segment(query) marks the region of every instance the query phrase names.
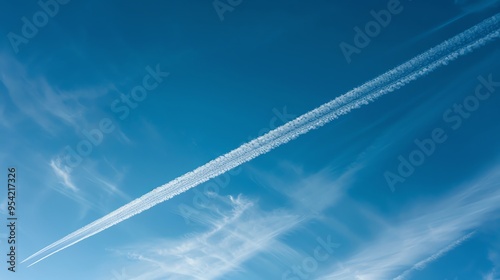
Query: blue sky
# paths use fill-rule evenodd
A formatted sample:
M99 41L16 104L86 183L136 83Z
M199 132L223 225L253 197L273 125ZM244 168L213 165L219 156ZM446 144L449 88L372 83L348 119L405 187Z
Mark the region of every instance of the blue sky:
M499 44L498 40L408 85L299 138L58 253L29 268L19 262L44 247L142 195L275 128L331 100L499 12L498 0L399 1L291 1L105 1L72 1L49 2L54 4L45 24L23 35L24 16L31 23L44 6L30 1L7 2L1 10L0 73L0 160L3 182L7 181L7 167L17 168L17 261L15 274L7 270L8 232L0 230L1 279L320 279L463 279L500 280L500 149ZM357 52L346 57L340 46L342 42L355 46L356 27L365 28L376 12L390 9L399 11ZM7 224L7 188L0 195L0 219ZM420 164L411 164L418 154L423 156ZM133 91L139 98L127 99ZM477 99L477 87L484 98Z

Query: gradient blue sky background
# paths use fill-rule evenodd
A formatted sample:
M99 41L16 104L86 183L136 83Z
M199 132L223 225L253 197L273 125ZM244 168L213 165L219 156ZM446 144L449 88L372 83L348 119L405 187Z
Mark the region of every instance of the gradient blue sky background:
M402 10L349 64L338 45L342 42L353 43L354 28L373 20L370 11L386 9L388 1L244 1L220 18L211 1L68 1L16 54L8 38L9 31L20 35L24 16L30 19L42 8L34 1L7 1L0 10L0 82L0 170L5 183L8 166L18 168L18 261L137 197L193 169L255 137L334 98L498 12L500 1L401 1ZM16 274L7 271L7 234L4 225L0 231L0 279L12 279L392 279L407 272L401 279L500 279L499 209L500 205L500 87L459 125L442 117L449 109L472 96L482 77L500 81L498 41L407 86L230 172L176 197L30 267L18 263ZM414 141L429 138L436 128L442 128L448 138L403 182L397 183L392 191L383 174L397 171L400 155L406 158L416 147ZM111 105L144 81L148 66L170 74L125 116ZM105 119L115 127L77 164L70 164L66 158L68 147L73 149ZM0 220L6 224L6 187L0 194ZM318 247L324 257L309 266Z

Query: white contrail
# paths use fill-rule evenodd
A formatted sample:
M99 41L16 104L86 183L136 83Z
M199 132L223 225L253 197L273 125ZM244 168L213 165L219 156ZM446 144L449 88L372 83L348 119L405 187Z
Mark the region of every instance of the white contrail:
M437 260L442 257L447 253L451 251L472 237L476 232L474 231L462 237L451 244L432 255L424 260L419 262L409 269L405 271L400 275L393 279L394 280L403 280L407 279L410 274L417 270L422 270L426 267L431 263Z
M166 184L161 186L57 241L35 253L22 262L26 262L54 248L60 248L32 263L30 266L62 250L156 205L228 171L300 136L360 107L369 103L381 96L398 89L448 63L481 47L491 41L499 37L500 13L490 18L431 49L407 62L311 111L253 140L226 154L219 157L196 169L181 176Z

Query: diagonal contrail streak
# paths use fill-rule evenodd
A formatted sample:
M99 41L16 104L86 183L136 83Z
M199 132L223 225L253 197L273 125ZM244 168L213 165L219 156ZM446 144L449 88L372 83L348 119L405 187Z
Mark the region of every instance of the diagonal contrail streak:
M400 275L392 280L406 280L414 272L418 270L422 270L430 264L435 261L442 257L462 244L473 236L477 232L474 231L462 237L446 247L433 254L429 257L419 262L409 269L405 271Z
M166 184L156 188L142 196L38 251L23 261L25 262L50 252L30 265L35 264L54 254L152 207L228 171L300 136L322 126L355 109L372 102L381 96L390 93L427 74L473 51L498 38L500 34L500 14L496 14L473 27L438 45L393 69L362 85L309 112L304 114L289 122L211 161L204 165L173 180Z

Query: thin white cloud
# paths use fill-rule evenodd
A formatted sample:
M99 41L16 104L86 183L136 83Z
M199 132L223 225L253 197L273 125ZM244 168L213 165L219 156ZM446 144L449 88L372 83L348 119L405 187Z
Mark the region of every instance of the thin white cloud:
M27 117L46 131L54 135L61 129L61 125L69 126L79 131L88 124L85 115L88 110L82 103L82 101L94 99L107 93L110 87L97 87L86 90L76 90L69 92L64 91L52 86L44 77L30 75L22 64L10 56L5 54L0 54L0 77L1 81L7 90L7 94L11 101L21 114Z
M204 221L210 229L203 233L195 234L176 240L156 240L133 249L116 251L137 263L127 268L128 279L143 280L168 279L199 279L208 280L215 279L230 272L241 271L241 264L263 251L274 250L286 251L288 247L279 244L278 237L298 225L301 221L300 217L286 211L265 212L259 209L256 202L240 197L218 197L230 208L217 211L216 217L212 216Z
M349 169L337 177L330 167L325 168L310 176L305 175L299 166L293 164L287 161L282 161L277 165L281 166L280 171L270 172L266 170L260 170L250 166L246 168L249 172L251 179L262 187L266 188L268 187L281 194L288 199L295 209L303 215L307 215L310 218L316 218L320 216L323 211L333 205L344 196L344 192L347 187L349 180L358 169L356 166Z
M60 158L56 158L52 160L51 159L50 164L51 168L60 180L63 185L67 188L75 192L79 192L79 188L75 186L71 178L71 170L69 167L62 164Z
M55 185L49 185L49 187L57 192L62 195L75 202L81 207L80 211L79 220L85 217L89 210L93 210L99 213L105 213L105 209L88 198L86 194L81 190L76 192L63 186L63 187Z
M493 277L496 277L494 276L495 272L493 271L492 271L487 274L488 275L483 276L483 280L497 280Z
M99 176L95 175L90 180L95 181L93 182L99 183L104 186L105 186L105 190L110 194L116 195L126 200L131 200L131 198L121 190L119 188L117 185L110 182Z
M409 278L409 277L414 271L421 270L425 269L428 265L442 257L446 255L446 254L462 244L464 242L471 238L476 232L475 231L473 232L465 235L451 244L444 248L445 249L440 250L424 260L419 262L416 264L411 268L405 271L394 279L395 280L404 280Z
M351 256L343 261L344 269L335 269L325 273L321 279L334 279L338 280L351 279L355 276L359 279L369 280L374 279L390 279L395 277L403 271L410 269L424 259L426 265L435 258L431 257L436 254L441 255L435 248L444 248L449 244L461 238L463 234L475 230L488 221L493 220L498 216L500 208L500 169L495 169L474 182L467 184L449 197L432 204L426 203L418 206L410 215L406 214L407 218L401 222L381 230L381 234L376 238Z
M85 173L85 175L80 175L93 184L93 186L99 189L92 192L99 193L100 190L104 190L108 195L113 196L117 196L129 202L131 199L125 192L121 190L119 186L122 182L124 177L124 171L119 170L105 157L104 160L96 161L97 160L88 159L81 167L81 174Z
M493 268L485 275L483 276L483 280L500 280L500 254L498 250L497 249L499 248L495 248L495 250L491 250L489 253L488 257L489 261L493 264Z
M283 267L272 265L268 263L281 263L285 265L304 258L303 254L281 241L280 237L285 236L312 219L320 217L322 212L336 203L343 195L344 186L337 180L333 180L329 169L325 169L306 177L303 173L293 175L296 179L292 185L288 180L278 180L271 174L257 173L272 182L274 189L287 190L291 195L292 207L265 211L260 208L257 201L240 196L236 197L225 197L213 194L212 201L206 210L201 210L189 218L208 229L204 232L186 235L180 239L156 240L127 249L114 251L137 263L126 267L128 279L146 280L161 279L213 279L244 271L244 263L251 261L261 262L280 275L283 271ZM287 164L287 170L298 170L297 165ZM311 192L305 198L301 196L304 190Z
M64 164L60 157L54 157L49 163L50 169L55 176L50 176L46 179L49 183L49 187L64 196L78 203L78 205L82 207L80 217L82 219L89 210L93 210L99 213L106 213L107 211L105 207L100 203L96 202L97 198L92 199L90 195L95 194L99 194L97 186L103 186L106 193L119 196L126 200L129 200L128 196L124 193L115 185L110 183L99 175L97 172L91 172L90 168L84 167L81 171L85 171L88 176L83 176L93 183L92 188L95 192L84 191L90 188L88 184L84 184L83 180L78 180L80 187L75 183L75 178L78 179L79 177L74 175L72 168ZM54 177L60 184L51 183Z

